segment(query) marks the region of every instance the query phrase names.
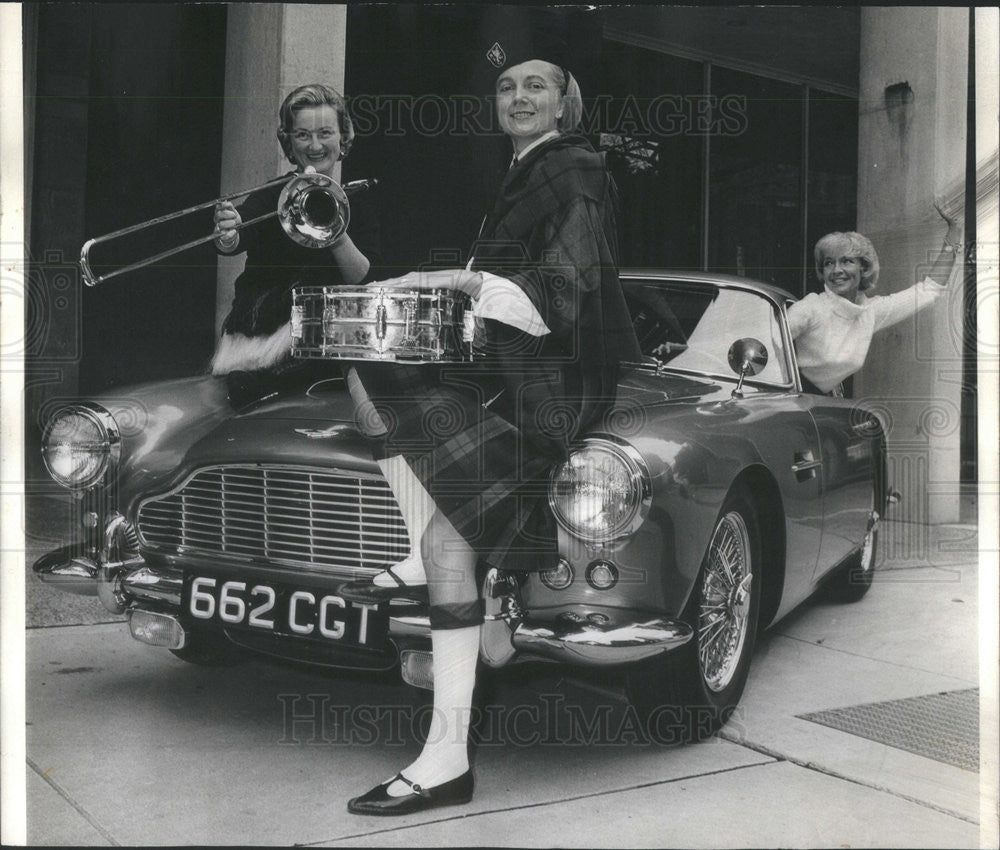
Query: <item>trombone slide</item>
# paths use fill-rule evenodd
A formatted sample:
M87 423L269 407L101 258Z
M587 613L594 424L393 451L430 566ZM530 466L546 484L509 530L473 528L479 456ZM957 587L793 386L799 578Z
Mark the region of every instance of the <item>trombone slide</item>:
M342 186L325 175L311 172L271 180L251 189L227 195L88 240L81 249L80 268L85 283L92 287L118 276L153 264L183 251L199 246L215 239L215 233L189 241L100 275L95 275L90 262L90 252L96 246L128 235L279 184L285 183L276 210L243 222L236 227L237 231L277 216L289 238L307 247L316 248L329 247L346 231L350 217L349 195L372 188L377 184L376 178L352 181Z

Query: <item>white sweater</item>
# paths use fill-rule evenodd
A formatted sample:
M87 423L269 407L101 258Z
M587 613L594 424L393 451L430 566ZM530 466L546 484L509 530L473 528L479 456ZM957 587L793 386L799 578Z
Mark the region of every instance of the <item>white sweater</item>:
M821 294L811 293L788 309L789 328L794 341L801 374L822 391L828 392L863 366L875 332L904 320L933 303L947 290L926 276L923 281L903 291L886 296L867 297L859 293L856 304L834 293L828 288Z

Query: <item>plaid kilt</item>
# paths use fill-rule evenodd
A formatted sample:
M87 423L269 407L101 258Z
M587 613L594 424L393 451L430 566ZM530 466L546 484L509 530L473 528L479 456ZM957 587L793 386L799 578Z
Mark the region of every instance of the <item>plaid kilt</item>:
M483 319L482 362L450 365L356 364L358 375L386 431L382 452L403 455L438 507L484 562L504 569L535 570L555 567L558 553L556 523L548 504L548 477L554 466L565 459L576 435L605 416L614 403L619 363L642 360L617 274L617 242L612 183L601 158L584 137L570 134L553 138L530 151L509 169L475 247L472 269L492 272L515 283L529 297L550 332L535 338L500 321Z
M373 439L376 458L402 454L435 503L479 557L480 562L503 569L533 571L552 568L558 555L556 523L548 504L548 478L553 467L566 457L559 445L526 435L508 419L486 406L503 387L495 373L472 364L410 364L361 362L353 364L386 432L378 439L370 422L361 426Z

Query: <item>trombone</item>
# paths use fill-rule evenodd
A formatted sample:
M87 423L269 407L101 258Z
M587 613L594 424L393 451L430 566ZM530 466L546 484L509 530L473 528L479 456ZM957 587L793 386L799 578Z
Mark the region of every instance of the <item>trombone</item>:
M152 264L171 256L215 239L217 234L213 233L141 259L100 275L95 275L90 264L90 251L96 246L128 235L282 183L286 184L280 194L276 210L242 222L236 227L237 231L277 216L284 230L293 241L310 248L330 247L345 232L350 220L349 195L375 187L376 179L364 179L352 181L342 186L328 176L311 171L275 179L248 190L231 194L134 225L88 240L81 249L80 266L85 283L92 287L118 276Z

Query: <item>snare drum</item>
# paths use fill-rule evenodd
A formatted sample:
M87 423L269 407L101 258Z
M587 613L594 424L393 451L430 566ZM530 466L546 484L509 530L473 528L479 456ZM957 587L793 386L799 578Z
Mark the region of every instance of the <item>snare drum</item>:
M449 290L400 290L373 288L354 290L337 287L294 287L292 291L291 326L293 357L307 359L332 359L425 362L459 362L471 360L474 319L466 294Z

